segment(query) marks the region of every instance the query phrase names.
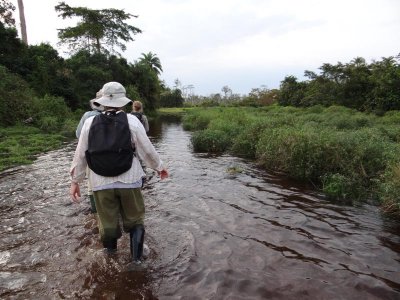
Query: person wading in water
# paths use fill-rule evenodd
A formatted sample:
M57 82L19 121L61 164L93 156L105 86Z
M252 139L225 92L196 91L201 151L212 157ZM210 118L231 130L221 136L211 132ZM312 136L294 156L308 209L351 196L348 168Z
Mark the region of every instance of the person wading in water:
M86 120L90 117L95 116L101 113L104 109L105 108L101 105L95 104L96 100L102 97L102 90L99 90L96 94L96 98L89 101L90 106L93 110L85 112L81 118L76 130L76 137L79 139L81 132L83 126ZM90 212L96 215L97 211L95 205L95 203L92 189L91 184L89 179L87 183L89 202L90 200Z
M103 96L95 101L98 104L104 106L104 112L86 120L83 126L70 171L72 180L70 188L70 196L73 202L79 202L81 194L79 185L84 179L87 165L89 168L89 179L92 185L99 222L100 239L107 253L115 253L117 249L117 241L122 235L119 223L119 217L121 216L124 231L129 233L131 242L130 247L133 262L140 263L142 259L145 232L144 223L145 206L141 192L142 178L144 174L139 161L138 156L145 161L147 166L157 171L162 179L167 178L168 174L158 154L148 138L146 133L138 118L122 111L123 107L132 101L126 97L126 90L119 82L109 82L102 87Z
M132 110L131 114L136 116L141 122L147 134L149 131L149 125L148 120L146 116L143 112L143 107L141 102L139 101L134 101L132 106Z

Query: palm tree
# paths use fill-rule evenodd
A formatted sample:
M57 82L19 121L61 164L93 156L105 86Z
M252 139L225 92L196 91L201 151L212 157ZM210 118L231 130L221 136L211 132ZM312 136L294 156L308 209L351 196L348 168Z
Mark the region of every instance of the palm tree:
M158 75L160 75L161 72L163 72L160 60L157 56L158 55L151 53L153 52L150 52L146 54L142 53L142 57L139 60L140 63L146 65L151 69Z
M24 10L23 0L18 0L18 5L20 21L22 41L26 44L28 44L27 35L26 24Z

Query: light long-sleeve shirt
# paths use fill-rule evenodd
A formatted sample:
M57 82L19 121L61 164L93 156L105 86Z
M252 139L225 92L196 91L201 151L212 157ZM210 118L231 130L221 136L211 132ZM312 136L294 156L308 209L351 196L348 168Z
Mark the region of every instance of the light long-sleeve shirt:
M141 122L134 115L127 114L132 143L135 147L137 154L133 159L131 168L127 171L120 175L112 177L105 177L97 174L90 170L88 176L94 190L96 190L100 187L109 185L115 183L121 183L130 184L138 182L145 175L137 155L147 164L146 166L155 170L160 171L163 169L163 164L157 152L149 139ZM72 176L72 181L78 183L82 182L85 177L87 163L85 155L85 152L88 148L88 141L89 131L94 118L95 117L89 117L84 123L71 167L70 171Z

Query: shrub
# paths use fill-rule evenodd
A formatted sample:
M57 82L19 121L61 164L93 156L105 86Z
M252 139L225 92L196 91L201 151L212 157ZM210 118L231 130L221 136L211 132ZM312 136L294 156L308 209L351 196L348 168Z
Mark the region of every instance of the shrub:
M200 131L194 132L191 138L191 142L193 146L194 151L199 152L204 152L219 153L223 152L229 148L231 144L231 140L227 137L226 133L220 130L213 130L207 129Z
M258 120L249 124L234 138L231 149L233 153L241 157L252 158L256 158L256 145L257 145L256 141L258 141L261 135L267 126L267 122L262 120Z
M62 125L64 120L70 116L71 116L70 110L67 106L62 98L46 95L42 98L34 98L32 107L31 109L35 124L40 128L48 132L57 131Z
M195 151L212 152L230 151L240 156L255 158L266 169L285 173L290 177L313 182L316 186L321 188L328 197L347 201L381 199L385 211L400 213L400 203L398 195L400 194L400 131L397 121L398 113L391 113L381 117L357 112L351 109L334 106L324 109L317 107L298 109L299 108L271 106L260 109L248 108L221 108L191 111L192 124L200 124L207 129L193 133L192 142ZM200 120L206 120L203 124Z
M211 120L211 116L203 113L189 113L188 115L184 116L183 121L183 128L186 130L202 130L206 128Z
M30 112L32 100L34 93L28 86L28 84L21 78L17 75L11 73L4 67L0 65L0 125L5 126L12 126L30 117Z
M388 168L385 173L382 177L382 179L379 184L379 194L384 212L392 214L400 215L400 203L399 199L400 191L400 162L395 162Z
M353 192L354 186L352 180L348 177L342 174L334 173L336 174L328 174L323 177L322 182L323 186L322 191L330 198L340 200L347 199L351 196L355 194Z
M42 118L38 119L37 124L41 130L42 129L45 132L53 132L58 130L59 128L59 123L57 118L52 116L43 116Z
M63 123L61 127L60 132L61 135L66 137L75 138L76 136L75 134L78 122L77 122L73 119L66 119Z

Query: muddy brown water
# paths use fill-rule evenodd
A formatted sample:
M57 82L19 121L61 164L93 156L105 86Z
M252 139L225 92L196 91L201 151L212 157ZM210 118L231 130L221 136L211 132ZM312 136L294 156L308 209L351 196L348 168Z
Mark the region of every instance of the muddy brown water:
M68 194L69 182L68 171L76 144L67 144L63 149L40 155L33 165L10 169L0 174L0 299L400 299L400 223L393 220L383 218L376 207L367 205L356 207L335 204L325 200L322 195L279 178L257 168L252 162L229 156L211 156L193 153L190 148L190 133L183 130L178 120L165 120L152 124L151 138L170 171L170 178L162 181L149 171L149 180L144 190L146 206L146 241L152 251L143 266L129 267L128 235L124 235L118 245L118 254L113 257L104 256L98 238L96 220L88 211L88 202L85 198L80 205L71 204Z

